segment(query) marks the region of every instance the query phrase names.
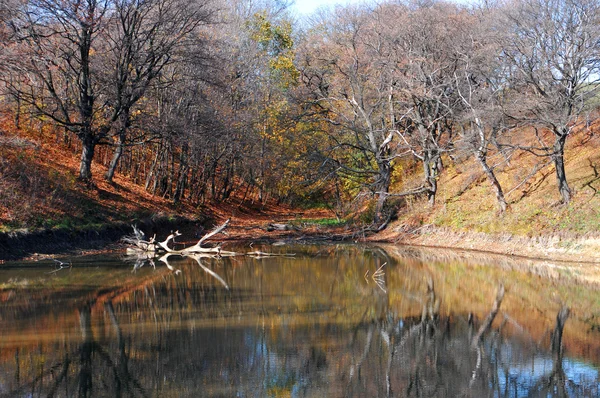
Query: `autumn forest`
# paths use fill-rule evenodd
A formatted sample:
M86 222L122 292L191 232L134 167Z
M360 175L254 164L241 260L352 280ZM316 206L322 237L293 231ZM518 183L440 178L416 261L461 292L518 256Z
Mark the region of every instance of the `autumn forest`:
M0 381L0 396L118 396L311 397L600 396L600 0L379 0L351 1L300 16L292 0L0 0Z
M575 195L565 164L569 160L565 150L574 134L593 135L597 115L600 56L600 2L596 0L508 0L466 5L442 1L386 1L340 6L299 19L292 14L288 3L279 1L207 0L2 0L0 11L0 80L3 132L25 130L68 150L79 163L77 181L91 187L100 180L112 183L116 174L124 175L150 193L176 205L183 200L196 206L226 201L231 197L262 202L271 200L296 206L326 207L343 219L357 211L378 230L412 200L434 207L448 170L466 166L480 174L479 185L487 191L483 200L493 204L495 214L504 214L509 206L506 183L496 175L523 154L537 159L533 174L512 179L510 188L545 170L552 170L553 198L566 206ZM103 164L104 175L93 174L92 164ZM6 161L2 169L5 177L11 175Z

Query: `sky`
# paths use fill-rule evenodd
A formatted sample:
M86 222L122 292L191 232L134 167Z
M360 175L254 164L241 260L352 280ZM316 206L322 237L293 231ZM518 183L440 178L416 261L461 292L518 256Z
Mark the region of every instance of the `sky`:
M294 10L300 15L308 15L323 6L332 7L337 4L346 4L361 1L359 0L296 0L294 6L291 8Z
M301 16L305 16L310 14L319 8L324 6L327 7L332 7L338 4L344 5L351 3L359 3L366 0L295 0L295 4L293 5L291 9ZM453 0L458 3L465 4L470 3L470 0Z

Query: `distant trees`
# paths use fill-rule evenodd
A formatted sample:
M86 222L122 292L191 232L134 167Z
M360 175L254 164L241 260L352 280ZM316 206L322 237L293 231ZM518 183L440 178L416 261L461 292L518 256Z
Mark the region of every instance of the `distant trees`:
M366 9L348 7L340 10L314 29L305 40L305 44L300 61L304 81L310 92L309 99L323 119L330 124L328 141L318 149L323 162L332 164L337 174L364 182L378 198L375 213L375 221L379 223L385 201L388 195L393 169L393 162L399 148L394 147L396 125L401 118L396 110L394 69L390 43L380 40L385 25Z
M564 171L564 145L582 113L597 93L598 84L599 3L594 0L543 1L521 0L508 4L487 2L480 6L464 7L442 1L419 3L382 3L373 7L348 6L328 15L326 21L313 23L305 40L303 55L299 60L310 95L309 100L330 124L329 132L330 142L319 149L336 166L338 174L363 181L379 198L375 213L377 221L387 196L426 192L430 204L434 204L443 163L452 159L459 149L476 160L493 188L500 213L508 208L504 192L488 159L491 153L509 148L500 138L509 130L529 126L545 129L554 135L555 143L539 147L522 140L510 146L553 158L562 202L568 203L572 195ZM399 158L408 155L420 161L424 177L423 189L390 194L391 176Z
M392 195L426 193L432 206L435 202L443 155L452 151L456 127L456 115L461 102L455 86L456 74L461 62L461 56L454 42L466 39L462 33L461 18L468 22L466 12L451 4L442 3L423 6L384 3L372 9L350 7L338 11L323 24L315 27L312 40L319 42L309 44L301 63L307 85L312 89L311 101L331 124L331 144L321 149L328 159L336 164L340 174L363 179L378 197L374 221L379 221L386 198ZM395 161L399 158L412 156L422 164L425 182L422 188L402 193L389 193Z
M114 125L114 133L117 143L106 176L107 180L112 181L116 167L126 144L134 106L142 99L152 84L166 84L159 81L163 70L166 66L176 62L183 63L186 58L195 57L204 52L205 40L199 37L197 28L213 22L213 11L207 2L194 2L178 0L151 0L142 2L134 0L116 0L109 25L102 39L106 46L106 61L102 63L105 67L103 79L106 86L116 119ZM180 79L176 74L173 79Z

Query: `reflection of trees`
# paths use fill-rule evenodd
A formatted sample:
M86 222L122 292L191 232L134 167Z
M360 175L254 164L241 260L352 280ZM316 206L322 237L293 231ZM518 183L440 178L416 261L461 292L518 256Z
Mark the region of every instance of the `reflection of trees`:
M544 351L519 329L503 312L509 305L491 292L470 322L469 304L458 311L448 308L453 293L445 281L432 277L423 282L424 275L433 275L414 266L408 271L375 250L365 253L354 247L336 248L335 264L325 255L328 248L308 252L295 258L258 259L244 258L183 258L173 255L168 258L169 265L182 272L146 272L153 275L137 285L111 291L108 302L97 298L94 305L79 306L77 334L64 338L64 343L40 344L39 357L44 357L44 370L26 371L0 363L0 391L33 396L142 396L296 396L300 397L341 396L473 396L557 395L561 388L571 396L594 396L595 380L572 382L568 362L562 361L562 351ZM364 279L365 270L376 271L385 261L385 290ZM3 390L5 369L12 371L14 388ZM562 326L553 333L553 341L562 338ZM21 351L18 356L25 358L29 353Z
M128 358L119 324L113 310L112 304L109 300L106 304L106 310L110 316L112 325L116 332L118 349L116 354L111 355L111 351L98 343L95 339L92 329L92 303L87 303L79 311L79 319L81 335L81 342L73 343L61 350L60 354L48 368L41 368L30 381L25 381L12 391L8 392L5 396L23 396L23 395L52 397L57 396L74 396L81 397L102 396L127 397L147 396L141 385L129 371L127 364ZM17 375L19 367L17 363Z
M426 293L422 300L422 313L420 318L399 318L392 316L374 319L367 325L360 341L354 345L355 359L349 365L348 376L341 376L345 381L344 396L362 396L369 393L380 396L451 397L465 396L472 397L555 396L559 397L578 396L596 396L599 384L586 385L584 380L574 381L567 378L563 368L562 337L564 325L569 315L569 308L563 307L558 313L551 341L551 353L546 354L537 347L529 354L527 349L518 345L528 343L517 340L506 341L502 329L506 327L506 319L495 330L492 326L504 297L504 287L500 286L488 316L476 327L472 317L440 317L439 312L440 303L431 280L428 280ZM516 368L527 362L544 370L543 374L533 372L527 377L527 369L516 376ZM551 357L552 369L548 372L543 366ZM534 365L537 361L544 364Z
M563 306L557 315L556 324L551 339L551 346L553 361L552 371L548 377L543 377L531 390L541 396L548 396L554 394L558 397L566 397L570 396L567 390L567 381L563 366L563 359L562 340L564 325L569 316L570 312L569 308Z

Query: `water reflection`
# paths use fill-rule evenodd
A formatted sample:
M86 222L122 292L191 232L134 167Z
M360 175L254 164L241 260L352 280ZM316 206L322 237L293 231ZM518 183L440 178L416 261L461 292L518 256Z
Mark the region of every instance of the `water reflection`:
M296 253L295 257L257 258L183 258L172 256L152 267L137 267L135 274L115 259L99 264L101 271L79 270L75 260L72 271L50 275L38 288L4 285L0 312L3 334L0 344L0 393L4 396L129 396L317 397L412 396L438 397L599 396L600 390L597 329L586 326L584 338L568 327L585 325L584 320L596 316L597 287L571 286L570 290L535 275L488 269L484 272L469 265L404 257L382 247L334 246L277 247L279 251ZM534 293L548 288L562 293L571 310L556 300L538 301ZM29 279L41 278L46 270L30 271ZM583 346L590 355L569 356ZM94 286L84 271L97 272Z

